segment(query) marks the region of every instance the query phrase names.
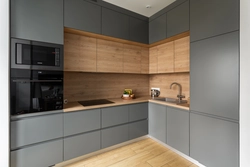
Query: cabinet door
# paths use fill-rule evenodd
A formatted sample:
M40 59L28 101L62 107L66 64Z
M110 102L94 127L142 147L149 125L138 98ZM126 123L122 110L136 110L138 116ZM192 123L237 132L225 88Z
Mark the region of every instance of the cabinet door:
M149 31L148 22L146 21L141 20L133 17L129 17L129 40L138 42L148 44L148 37Z
M159 17L155 19L150 22L149 23L149 43L151 44L158 41L165 39L167 36L166 31L167 33L167 14L164 14Z
M63 44L63 0L36 0L38 1L30 0L11 0L11 37L19 38L52 43Z
M64 26L85 31L101 34L101 7L97 5L87 2L83 0L64 0Z
M129 140L143 136L148 134L148 120L144 120L140 121L132 123L129 124Z
M84 134L66 138L64 138L64 161L84 155L98 150L101 149L101 145L100 147L101 141L100 143L101 138L100 131L96 131L94 132L86 133Z
M102 115L102 128L103 128L107 127L121 124L126 123L128 123L128 106L126 105L124 106L120 106L104 108L101 109Z
M130 123L131 121L135 121L145 119L149 118L148 117L148 103L138 103L140 104L135 104L129 105L129 119Z
M235 32L204 40L191 43L191 51L190 86L190 109L194 111L198 111L219 116L238 120L239 116L239 99L238 95L239 89L239 42L238 32Z
M105 129L101 131L101 147L104 148L114 145L124 142L128 140L128 124L124 125L123 125L110 128Z
M158 50L156 45L155 47L153 47L149 48L149 73L152 74L157 73L158 69Z
M42 142L58 138L61 138L63 135L63 115L61 114L56 114L54 115L49 115L43 116L33 117L11 122L11 148L12 150L16 148L40 142Z
M167 107L162 105L157 104L149 103L149 135L165 143L167 143Z
M123 71L123 55L124 51L123 48L123 44L121 43L97 39L97 72L115 72L122 73Z
M149 48L146 48L142 47L141 62L141 73L144 74L149 74Z
M105 35L114 37L118 38L127 39L128 41L129 37L129 16L126 15L103 7L102 10L102 34Z
M213 167L239 167L239 136L238 138L239 130L238 132L239 127L238 123L231 122L214 118L204 116L191 113L190 116L190 156L200 162L206 166Z
M123 44L124 49L123 60L123 72L126 73L141 73L141 58L142 52L141 47L127 44Z
M163 44L157 46L158 50L158 73L174 72L174 42L172 42L174 41Z
M172 36L176 35L189 30L189 0L185 2L173 9L168 12L167 13L167 38L171 37Z
M179 109L168 107L167 110L167 144L172 147L178 150L187 155L189 155L189 111Z
M189 72L190 60L190 37L188 36L174 41L174 71L177 72Z
M85 110L76 112L66 113L64 115L64 136L67 136L76 134L90 131L98 129L100 129L101 125L100 126L101 116L100 109L94 109L92 110Z
M97 44L97 40L94 38L77 35L68 33L64 33L64 71L71 71L92 72L96 72L96 68Z
M239 29L239 0L219 0L221 1L215 0L204 1L198 0L190 0L190 26L191 42L222 34L237 30Z
M57 141L53 141L45 143L29 146L31 147L26 147L15 151L11 151L10 156L10 161L11 167L45 167L52 166L63 161L63 140L55 140Z

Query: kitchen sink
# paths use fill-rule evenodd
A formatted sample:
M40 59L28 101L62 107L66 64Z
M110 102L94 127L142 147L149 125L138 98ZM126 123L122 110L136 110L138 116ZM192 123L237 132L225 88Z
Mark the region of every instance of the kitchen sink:
M165 97L154 97L156 98L152 98L152 100L163 101L164 102L176 104L182 106L189 107L189 103L188 105L187 100L181 100L179 103L178 99Z

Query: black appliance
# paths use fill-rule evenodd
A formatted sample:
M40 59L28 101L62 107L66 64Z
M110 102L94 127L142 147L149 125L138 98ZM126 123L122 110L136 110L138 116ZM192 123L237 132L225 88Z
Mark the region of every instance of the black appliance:
M63 71L57 71L39 70L17 69L11 69L11 79L10 83L11 101L11 115L16 115L30 113L42 112L46 111L59 110L63 109Z
M25 69L42 70L55 70L62 71L63 69L63 46L58 44L54 44L42 42L39 42L27 40L12 38L11 41L11 68Z

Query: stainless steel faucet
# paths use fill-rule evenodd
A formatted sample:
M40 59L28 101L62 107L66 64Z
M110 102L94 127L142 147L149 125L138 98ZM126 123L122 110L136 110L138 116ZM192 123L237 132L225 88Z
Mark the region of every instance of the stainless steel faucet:
M178 82L174 82L170 85L170 89L173 87L171 86L175 84L179 86L179 94L177 96L179 104L180 102L181 104L182 98L186 98L184 97L186 96L182 95L182 88L181 84L177 83Z

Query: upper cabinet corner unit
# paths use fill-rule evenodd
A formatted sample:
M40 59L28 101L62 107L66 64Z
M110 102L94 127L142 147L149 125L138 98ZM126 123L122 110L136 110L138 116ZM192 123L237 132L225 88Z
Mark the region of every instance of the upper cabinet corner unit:
M239 0L219 0L221 1L214 0L206 1L194 0L190 0L190 28L191 42L207 38L238 30L239 28Z
M63 44L63 1L59 0L41 0L37 1L31 0L11 0L11 37L32 40L52 43Z

